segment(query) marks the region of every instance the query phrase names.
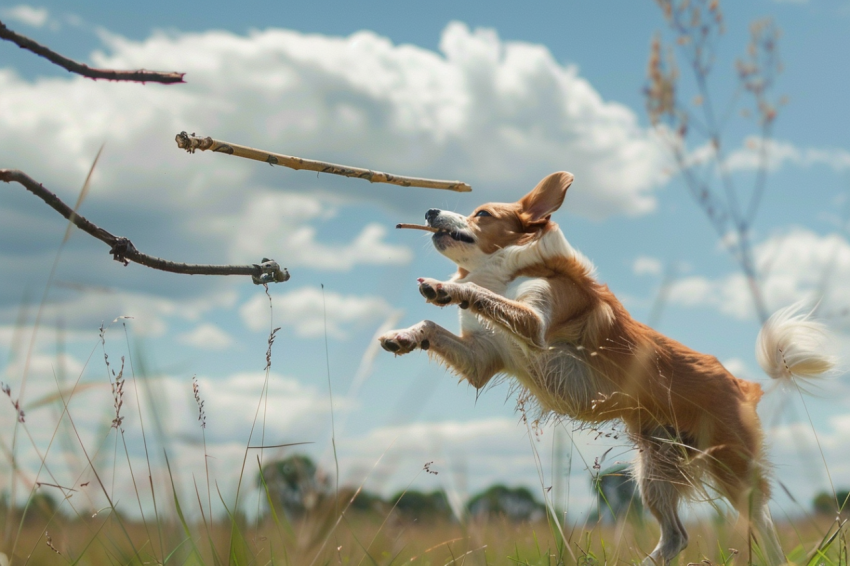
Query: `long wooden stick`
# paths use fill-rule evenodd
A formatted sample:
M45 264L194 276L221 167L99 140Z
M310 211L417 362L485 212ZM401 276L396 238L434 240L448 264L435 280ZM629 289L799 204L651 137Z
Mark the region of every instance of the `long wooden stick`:
M218 152L263 162L273 165L280 165L297 170L306 170L364 179L374 183L385 183L402 186L449 190L459 192L471 192L471 186L462 182L399 176L378 171L329 163L269 152L214 139L210 137L202 138L194 134L190 135L184 131L178 134L175 139L179 148L184 149L191 154L197 150Z
M126 265L131 261L154 269L176 273L202 275L250 275L255 284L260 284L286 281L291 277L286 268L282 268L273 260L263 259L262 264L240 265L216 265L179 263L148 255L137 250L129 239L116 236L95 224L76 212L53 193L21 171L8 169L0 169L0 181L8 183L13 182L19 183L83 231L110 246L113 259Z
M10 30L0 20L0 38L17 44L20 48L28 50L71 72L93 79L101 79L117 81L140 82L154 82L168 84L183 83L184 73L174 72L164 72L150 71L142 69L129 71L93 68L68 58L27 37Z

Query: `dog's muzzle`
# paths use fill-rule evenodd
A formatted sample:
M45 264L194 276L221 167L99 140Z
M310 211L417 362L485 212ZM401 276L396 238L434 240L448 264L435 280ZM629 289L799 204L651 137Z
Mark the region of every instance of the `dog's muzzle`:
M425 213L425 218L428 225L439 230L432 235L432 240L436 243L447 236L456 241L473 244L475 241L471 234L465 230L465 226L461 226L459 221L455 218L453 213L443 214L441 210L437 209L430 209Z

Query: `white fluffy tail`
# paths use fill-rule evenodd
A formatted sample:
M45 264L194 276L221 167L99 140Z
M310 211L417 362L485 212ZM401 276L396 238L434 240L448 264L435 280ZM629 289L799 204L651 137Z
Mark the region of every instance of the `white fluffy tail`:
M828 354L826 350L829 335L825 325L810 319L811 313L800 313L801 302L775 312L763 326L756 340L756 355L758 363L771 378L784 381L796 378L815 378L833 369L837 362L835 356Z

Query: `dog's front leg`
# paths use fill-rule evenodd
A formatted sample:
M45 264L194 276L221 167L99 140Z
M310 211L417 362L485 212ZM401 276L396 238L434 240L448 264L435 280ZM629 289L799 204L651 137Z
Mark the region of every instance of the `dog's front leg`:
M407 329L390 331L379 338L381 345L384 349L397 355L402 355L419 348L439 357L456 373L468 381L477 388L483 387L493 376L505 367L500 355L498 346L492 333L487 331L466 332L458 336L431 321L425 320Z
M436 280L423 278L418 280L420 293L431 303L440 306L456 304L494 323L526 341L532 345L541 348L545 347L545 323L540 314L529 305L520 301L511 300L473 283L440 282Z

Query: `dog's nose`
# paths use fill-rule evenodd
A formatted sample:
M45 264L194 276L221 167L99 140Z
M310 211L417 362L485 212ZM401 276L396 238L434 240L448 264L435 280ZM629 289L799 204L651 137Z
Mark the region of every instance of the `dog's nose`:
M441 211L438 209L430 209L426 212L425 217L426 221L430 223L430 222L438 216Z

